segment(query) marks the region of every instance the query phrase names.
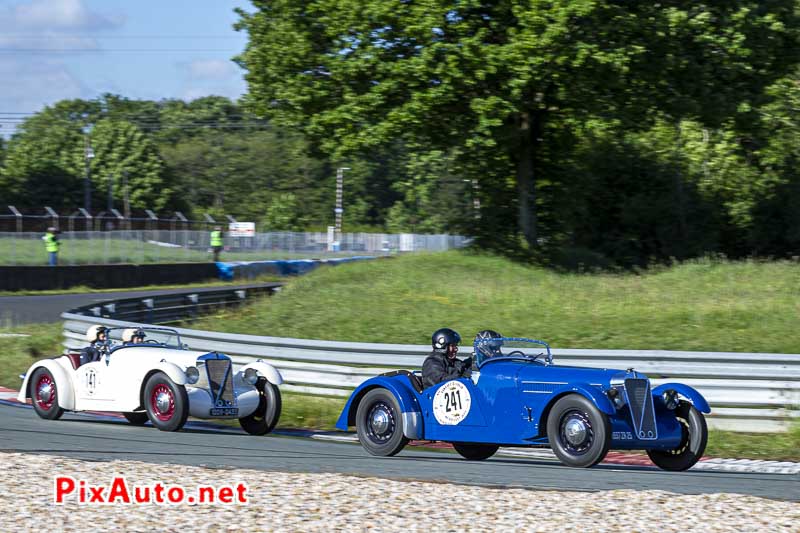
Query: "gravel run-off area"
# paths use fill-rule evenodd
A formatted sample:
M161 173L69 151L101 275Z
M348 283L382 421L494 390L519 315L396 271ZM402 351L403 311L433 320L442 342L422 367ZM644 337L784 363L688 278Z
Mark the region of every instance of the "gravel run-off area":
M127 461L98 462L44 455L0 453L0 531L281 531L606 531L610 532L693 531L800 531L800 503L731 494L680 495L662 491L641 491L571 492L488 488L447 483L409 482L331 474L304 474L178 466ZM182 504L99 504L77 502L77 485L110 487L115 476L125 476L126 486L178 485L192 495L198 486L246 484L246 503ZM76 481L76 493L66 496L63 504L55 504L55 476L72 476Z

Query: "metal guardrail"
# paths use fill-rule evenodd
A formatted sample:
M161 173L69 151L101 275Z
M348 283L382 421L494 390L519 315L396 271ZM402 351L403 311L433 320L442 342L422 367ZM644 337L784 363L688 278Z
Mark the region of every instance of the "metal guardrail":
M256 284L229 289L208 288L178 293L115 300L73 309L64 314L74 314L92 317L92 323L102 323L99 319L111 319L125 321L124 323L169 324L193 319L200 315L218 309L242 304L250 297L260 295L269 295L280 290L282 284L277 282Z
M791 420L800 421L800 354L681 352L638 350L553 349L557 364L585 367L634 368L646 374L657 384L669 381L680 381L696 388L707 398L712 407L708 425L721 429L762 432L786 430ZM420 369L430 346L325 341L236 334L177 328L183 340L191 349L223 352L231 356L236 364L243 365L255 358L263 359L279 369L285 380L284 389L307 394L347 397L350 391L367 378L392 369ZM197 293L115 301L64 313L64 346L72 350L86 345L84 334L89 325L125 326L133 323L167 323L192 317L191 312L199 313L202 309L239 303L251 295L280 290L274 285L244 289L245 294L232 294L232 290L207 292L202 297Z

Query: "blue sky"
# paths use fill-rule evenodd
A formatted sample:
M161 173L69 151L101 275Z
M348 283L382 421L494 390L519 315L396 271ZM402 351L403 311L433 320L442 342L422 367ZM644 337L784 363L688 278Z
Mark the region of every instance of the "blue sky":
M193 98L214 94L236 99L245 91L243 72L230 60L246 46L246 35L233 30L232 25L237 19L234 8L253 9L248 0L0 0L0 113L35 112L61 99L79 98L91 99L108 92L134 99ZM13 125L3 122L0 134L8 135Z

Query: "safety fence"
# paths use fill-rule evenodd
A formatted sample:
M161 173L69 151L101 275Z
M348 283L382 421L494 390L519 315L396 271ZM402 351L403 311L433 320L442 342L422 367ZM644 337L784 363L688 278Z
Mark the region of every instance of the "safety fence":
M225 261L238 261L334 257L358 255L387 255L395 253L426 251L443 251L467 246L469 238L455 235L344 233L334 242L329 232L267 232L244 237L223 236L224 247L218 259ZM60 245L58 258L61 265L124 263L185 262L208 262L213 258L209 231L181 229L153 229L148 230L74 231L64 231L58 234ZM0 232L0 264L15 265L45 264L47 259L42 232Z
M737 431L781 431L788 428L792 420L800 423L800 354L682 352L633 350L553 349L556 364L582 367L633 368L648 375L655 384L680 381L696 388L707 398L712 407L709 423L712 427ZM284 389L306 394L345 397L351 390L370 377L394 369L420 369L430 346L326 341L226 333L176 328L190 349L227 353L239 366L258 358L277 366L286 381ZM174 322L179 313L191 313L192 305L197 310L240 302L255 294L252 289L240 289L215 303L194 293L165 297L109 302L64 313L64 346L70 350L85 346L84 333L91 324L119 327L137 323L150 324ZM279 290L278 285L262 288L261 293Z

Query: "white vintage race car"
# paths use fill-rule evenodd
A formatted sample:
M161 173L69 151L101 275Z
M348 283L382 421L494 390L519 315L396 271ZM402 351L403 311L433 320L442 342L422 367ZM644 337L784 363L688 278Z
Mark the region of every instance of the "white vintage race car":
M261 360L250 363L235 372L230 357L216 352L190 351L183 345L177 331L166 328L143 328L136 330L137 338L128 342L110 340L123 338L123 328L110 328L106 339L95 343L99 360L81 364L80 354L72 353L34 363L25 375L18 398L23 403L29 397L37 414L44 419L56 420L66 411L94 411L121 412L131 424L142 425L149 421L161 431L178 431L190 416L203 419L238 419L242 428L250 434L261 435L268 433L275 427L281 413L281 396L278 387L283 381L277 369Z

